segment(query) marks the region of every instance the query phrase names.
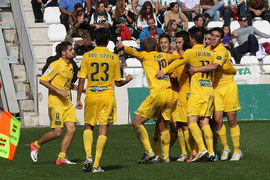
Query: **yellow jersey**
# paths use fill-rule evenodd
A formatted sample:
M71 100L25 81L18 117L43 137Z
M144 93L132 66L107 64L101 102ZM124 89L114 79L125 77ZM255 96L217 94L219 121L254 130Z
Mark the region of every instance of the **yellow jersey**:
M48 103L49 107L51 107L54 105L65 105L69 103L71 103L70 92L71 85L71 81L73 77L73 66L70 62L69 64L65 62L61 57L59 60L52 62L41 78L41 80L49 82L55 87L58 89L68 91L69 95L69 96L65 98L52 91L49 90Z
M84 54L82 60L81 64L81 68L78 74L79 79L80 78L87 78L87 85L86 94L89 95L89 94L94 95L114 95L114 87L115 81L119 81L121 80L120 69L120 63L119 58L116 54L112 53L105 47L96 47L96 48Z
M199 44L195 44L192 48L185 51L183 55L180 59L173 62L163 70L162 70L166 75L166 73L170 73L177 67L182 64L188 64L194 67L201 67L210 64L212 64L213 60L213 56L211 51L210 50L206 50L203 45ZM212 76L212 72L199 72L194 74L191 78L190 85L190 90L191 94L206 95L213 95Z
M214 75L214 88L216 88L218 86L222 86L222 85L230 83L234 81L234 76L237 71L235 68L234 69L231 60L230 62L231 56L231 55L229 51L220 43L216 48L212 50L214 59L213 63L215 63L219 64L219 67L215 70ZM209 49L210 51L210 48Z
M148 86L151 92L153 90L158 90L165 89L171 87L170 79L168 75L165 75L163 79L158 79L155 77L156 73L160 70L162 70L167 67L169 63L175 59L177 59L181 57L177 54L173 54L161 53L155 51L149 52L144 51L140 52L138 52L134 49L130 47L124 46L124 48L125 52L135 57L140 60L143 66Z

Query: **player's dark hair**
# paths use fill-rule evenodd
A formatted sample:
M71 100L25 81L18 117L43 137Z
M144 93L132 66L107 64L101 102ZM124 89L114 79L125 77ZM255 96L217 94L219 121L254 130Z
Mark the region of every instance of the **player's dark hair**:
M211 30L207 30L205 33L205 35L210 34L211 36Z
M171 38L168 34L164 33L162 33L159 37L159 41L163 38L167 38L170 43L171 43Z
M177 38L182 37L184 41L183 45L183 49L184 51L191 48L189 37L189 33L187 31L183 30L178 32L177 32L175 36L175 38Z
M56 50L58 55L62 56L62 51L66 51L68 47L68 46L72 46L73 45L69 42L65 41L63 42L62 42L56 46Z
M101 7L100 6L100 4L104 4L104 5L106 4L102 1L99 1L97 4L97 8Z
M217 31L219 34L220 32L221 38L224 38L224 30L222 28L218 27L215 27L211 29L211 34L213 31Z
M109 38L110 34L108 29L106 28L100 28L94 31L94 38L96 42L97 46L107 46L108 42L109 42Z
M147 52L155 51L156 49L157 43L156 45L156 40L152 37L147 37L143 42L143 50Z
M205 31L203 28L196 28L198 27L190 29L189 33L190 37L194 39L198 44L203 44Z
M200 17L204 20L202 21L205 21L205 17L204 19L203 15L199 14L200 15L196 15L193 19L193 22L198 21Z

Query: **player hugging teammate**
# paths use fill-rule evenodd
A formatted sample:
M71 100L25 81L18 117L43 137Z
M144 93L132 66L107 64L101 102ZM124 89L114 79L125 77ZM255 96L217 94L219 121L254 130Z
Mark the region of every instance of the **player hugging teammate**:
M169 149L174 143L178 135L182 153L177 161L188 161L193 162L202 161L227 160L231 152L227 143L226 134L226 128L223 122L223 114L225 113L228 119L233 143L234 151L230 161L238 161L242 156L239 146L240 142L240 130L236 118L236 111L240 109L237 86L233 78L237 71L233 66L230 60L231 55L222 44L224 33L221 28L214 28L210 30L211 34L211 45L205 48L204 41L205 30L200 28L194 28L189 33L181 32L176 35L176 49L173 53L170 46L171 38L165 34L160 35L159 45L155 44L154 38L147 38L143 43L144 52L138 52L131 48L118 43L118 48L124 47L125 52L139 59L143 65L150 91L149 95L141 105L137 111L132 124L139 140L145 149L145 153L138 163L159 162L170 163ZM154 119L156 123L155 131L153 134L153 148L151 147L147 131L143 125L150 118ZM217 146L217 141L212 141L218 137L224 149L219 157L220 152ZM159 147L160 143L162 151L161 157L159 159ZM186 145L190 152L190 160L187 156ZM170 133L167 127L169 122L171 131ZM191 48L189 49L187 41L190 41ZM169 74L173 80L171 85ZM173 87L174 91L168 90ZM175 59L177 55L179 55L178 59ZM156 52L158 48L160 52Z

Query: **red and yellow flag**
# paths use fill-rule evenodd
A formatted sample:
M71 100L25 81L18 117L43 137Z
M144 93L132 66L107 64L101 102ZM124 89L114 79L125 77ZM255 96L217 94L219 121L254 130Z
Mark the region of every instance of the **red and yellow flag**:
M5 110L1 111L0 114L0 157L7 158L10 160L13 160L17 145L18 145L20 134L21 122L14 117L10 113Z

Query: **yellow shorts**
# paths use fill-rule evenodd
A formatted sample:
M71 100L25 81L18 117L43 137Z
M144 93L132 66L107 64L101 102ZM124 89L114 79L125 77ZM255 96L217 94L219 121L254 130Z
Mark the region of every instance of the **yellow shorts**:
M227 112L236 111L240 109L241 109L241 107L239 101L238 91L237 84L234 82L232 82L228 84L228 85L217 88L214 89L215 98L214 103L215 107L215 111L222 111Z
M150 92L149 96L144 100L138 109L136 113L138 115L147 118L152 118L155 120L162 116L164 119L165 120L169 121L171 118L172 109L173 97L173 91L170 89L166 89L162 90L153 92Z
M187 106L187 117L195 115L201 117L212 117L214 106L214 96L208 95L202 95L190 94Z
M180 105L178 109L179 109L179 120L180 118L179 122L187 123L188 121L187 110L187 106L182 106Z
M72 103L67 105L57 105L49 107L50 126L52 128L62 128L64 127L64 123L68 121L70 122L74 122L76 123L77 121L75 109Z
M85 98L84 120L84 122L93 126L96 126L97 122L99 122L99 125L107 125L115 123L117 121L116 116L117 116L116 111L116 103L115 96L111 95L99 95L101 96L93 95L87 95Z

